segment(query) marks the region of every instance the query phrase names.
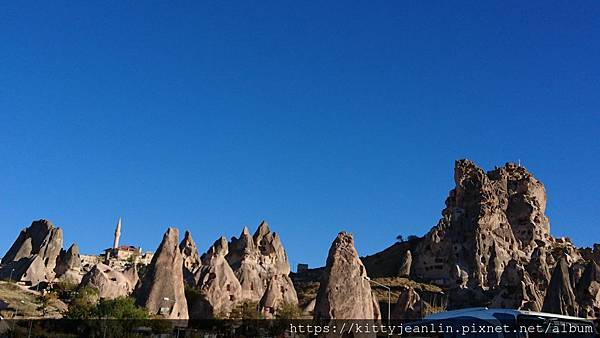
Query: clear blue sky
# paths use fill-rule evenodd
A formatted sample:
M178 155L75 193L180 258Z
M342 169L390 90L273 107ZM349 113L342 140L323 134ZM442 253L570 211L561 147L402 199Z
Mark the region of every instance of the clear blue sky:
M85 253L93 253L111 245L116 219L123 216L123 240L154 250L168 225L191 230L202 251L220 235L237 236L245 224L253 231L261 219L267 219L281 236L292 263L322 264L336 232L345 229L354 233L360 254L373 253L393 243L397 234L423 234L436 223L448 192L453 186L453 160L468 157L487 169L518 159L546 184L549 200L548 211L554 236L569 235L579 246L599 242L600 90L600 1L435 2L415 1L311 2L299 1L179 2L155 1L7 2L0 5L0 256L4 254L20 230L35 219L48 218L64 229L67 244L76 241Z

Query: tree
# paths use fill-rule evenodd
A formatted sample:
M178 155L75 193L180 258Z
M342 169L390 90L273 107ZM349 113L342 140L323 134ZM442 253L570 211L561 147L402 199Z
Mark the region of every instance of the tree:
M47 294L40 295L36 297L36 302L38 306L37 310L42 312L42 316L45 316L47 313L47 309L52 301L55 297L54 295L50 293L45 293Z
M276 318L279 319L287 320L294 319L300 319L303 315L302 311L298 305L294 303L286 302L280 306L276 313Z
M399 241L397 242L402 242L400 243L404 242L404 238L403 235L399 235L395 238Z
M138 307L135 303L134 299L130 297L126 297L122 296L115 299L107 300L109 299L101 299L93 310L93 316L99 319L119 319L117 320L126 319L148 319L149 315L146 309Z
M230 319L243 319L241 320L250 319L262 319L263 317L259 311L259 307L257 302L249 301L244 301L233 308L229 316Z
M90 287L83 287L76 292L71 302L67 311L64 315L65 318L70 319L76 319L80 320L93 318L93 311L98 301L99 297L99 293L97 289Z

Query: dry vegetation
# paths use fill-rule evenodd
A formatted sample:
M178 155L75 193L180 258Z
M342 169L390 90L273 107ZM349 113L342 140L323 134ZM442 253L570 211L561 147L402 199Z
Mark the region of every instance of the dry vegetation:
M67 305L59 300L51 294L41 299L41 294L37 292L29 290L25 287L4 281L0 281L0 316L8 319L12 318L16 314L17 318L38 317L54 318L61 317L61 313L67 310Z

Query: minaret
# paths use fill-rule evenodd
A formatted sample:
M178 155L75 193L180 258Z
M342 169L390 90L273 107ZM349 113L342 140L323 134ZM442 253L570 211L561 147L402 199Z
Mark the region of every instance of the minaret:
M121 232L121 218L119 218L118 221L115 232L114 242L113 244L113 248L116 249L119 247L119 243Z

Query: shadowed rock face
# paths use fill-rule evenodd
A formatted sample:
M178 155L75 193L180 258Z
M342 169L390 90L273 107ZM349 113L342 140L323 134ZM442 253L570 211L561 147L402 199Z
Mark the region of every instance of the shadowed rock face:
M49 221L45 220L33 221L31 226L21 231L18 237L6 254L2 260L2 268L0 268L0 278L6 279L9 278L12 271L12 279L28 282L35 285L42 281L52 281L55 276L55 267L63 245L63 238L62 229L56 227Z
M428 279L449 279L448 267L458 265L469 274L468 286L473 287L494 287L498 285L503 269L510 260L529 256L537 245L536 241L549 241L549 223L545 215L546 197L543 184L534 178L525 168L512 164L494 170L487 173L468 160L459 160L455 166L455 179L456 187L449 193L441 221L426 236L415 255L415 275Z
M273 275L270 281L266 291L260 301L261 308L268 310L264 312L269 313L270 310L274 311L279 308L284 304L291 304L298 305L298 299L292 281L288 275L280 274L278 275Z
M83 277L79 286L79 288L86 287L91 287L98 290L100 298L111 299L130 295L134 289L137 282L137 273L133 274L130 270L126 270L127 274L115 270L104 264L97 264L87 273Z
M556 240L549 235L549 221L545 215L546 197L544 185L524 168L510 163L487 173L468 160L458 160L455 165L455 188L451 190L442 213L442 218L419 243L413 254L413 265L410 276L433 281L446 286L459 285L464 282L467 287L486 290L498 288L504 270L508 263L513 260L526 267L525 278L529 278L535 283L536 293L541 294L549 281L548 265L552 264L553 256L566 254L569 262L575 262L581 258L576 248L567 240ZM453 273L456 266L466 273L466 279L457 281Z
M70 248L66 251L62 250L60 254L55 268L56 276L62 279L67 280L78 283L80 282L82 277L81 272L82 265L79 250L77 244L72 244Z
M587 265L577 285L576 292L577 290L576 296L580 306L580 315L590 318L600 318L600 267L592 259Z
M494 297L490 307L523 309L533 311L540 311L542 306L542 301L524 267L518 264L516 260L511 260L505 268L501 278L500 284L495 297Z
M183 239L179 246L183 256L183 274L185 283L189 285L196 285L198 281L197 278L201 264L201 263L196 244L192 237L190 232L186 231Z
M138 288L135 292L135 296L137 303L150 311L150 313L162 316L169 319L188 319L188 309L184 291L183 270L182 272L183 261L183 257L179 248L179 233L177 229L173 228L169 228L165 234Z
M421 299L418 293L411 287L407 286L403 286L400 292L398 300L392 312L391 317L392 319L403 320L413 320L420 319L423 311Z
M544 300L542 311L566 315L577 316L578 310L575 295L570 281L569 270L566 257L561 257L557 263L555 268Z
M375 319L375 314L377 310L374 306L374 301L370 284L366 278L367 274L355 248L352 234L341 231L333 242L328 255L326 267L321 279L314 310L315 319Z
M241 301L242 288L234 273L225 258L228 252L228 242L223 236L213 244L213 246L202 257L202 266L200 270L198 286L200 291L200 296L193 305L191 304L190 317L194 319L198 319L220 317L227 317L237 302Z

